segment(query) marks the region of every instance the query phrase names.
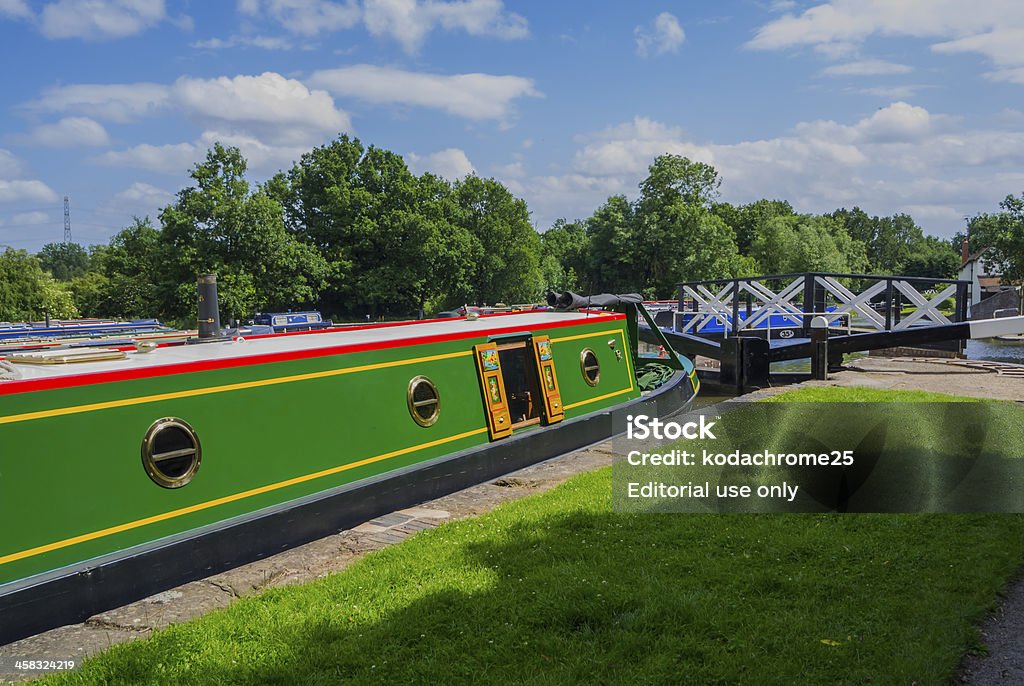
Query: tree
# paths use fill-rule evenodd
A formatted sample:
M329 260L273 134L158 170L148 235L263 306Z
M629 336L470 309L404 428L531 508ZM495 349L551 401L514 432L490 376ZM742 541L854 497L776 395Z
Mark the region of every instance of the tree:
M664 154L657 157L649 169L648 175L641 185L641 203L646 202L658 204L672 203L679 200L688 205L697 205L710 209L714 200L718 197L718 190L721 183L718 173L711 165L692 161L686 157L670 154Z
M983 214L972 218L968 223L972 249L990 248L985 257L986 262L995 270L1002 274L1004 283L1018 285L1024 282L1024 192L1019 198L1009 194L1000 204L1002 211L996 214Z
M961 263L961 255L959 249L954 250L949 243L933 236L925 236L915 246L912 254L906 264L903 273L908 276L914 276L940 278L955 278Z
M633 255L632 265L645 289L650 289L657 298L674 295L676 284L682 281L728 277L735 273L739 263L734 231L721 219L710 211L721 181L713 167L675 155L660 155L651 166L648 177L640 184L641 193L634 216Z
M635 248L633 239L635 218L633 207L624 195L612 196L585 221L588 246L586 256L586 282L591 292L622 293L641 290L644 286L634 268Z
M7 248L0 256L0 321L40 320L48 316L54 318L67 318L76 317L78 313L74 306L70 293L64 285L55 281L51 275L43 270L38 259L29 255L26 251Z
M332 314L352 314L360 300L354 269L359 238L371 232L372 219L367 216L372 199L360 175L360 163L366 151L359 141L344 135L324 146L319 146L304 154L287 174L279 174L266 183L265 192L283 205L287 230L303 242L316 248L325 261L328 269L328 279L321 293L321 306Z
M149 218L135 217L132 223L113 236L107 246L94 249L91 258L95 270L72 281L71 288L78 306L83 313L92 316L117 317L131 319L151 318L161 315L161 294L166 290L174 290L179 284L161 284L164 261L161 256L160 231L154 228Z
M763 224L752 246L751 254L760 263L762 274L795 273L813 271L840 273L862 272L867 268L867 252L863 243L850 237L840 222L828 216L794 215L774 217Z
M514 197L504 185L493 179L483 179L474 175L455 182L453 187L456 205L455 223L467 230L470 237L473 266L468 282L471 301L480 304L493 304L497 302L530 302L540 297L542 288L540 268L541 239L530 223L526 202Z
M752 245L758 234L762 225L771 218L782 216L790 216L794 214L792 207L787 201L762 199L746 205L734 206L728 203L716 203L713 207L713 212L732 228L736 236L737 251L742 255L748 255Z
M831 217L841 223L850 237L865 244L867 249L868 264L866 268L875 274L904 274L907 264L924 238L923 230L905 213L896 214L890 217L870 217L857 206L852 210L839 209L832 213Z
M43 246L37 256L43 269L50 272L57 281L69 281L74 278L84 275L89 269L90 264L89 255L83 247L76 243L65 243L49 243Z
M247 316L255 311L289 309L311 306L315 302L327 275L327 264L316 249L303 243L285 229L283 207L264 189L252 189L245 177L247 163L238 149L215 144L203 162L196 164L190 175L196 184L179 192L175 203L163 209L160 216L163 229L160 234L161 270L164 284L161 310L169 316L183 320L195 318L195 278L200 273L217 273L222 309L229 318Z
M541 235L542 270L546 287L556 290L589 290L588 286L581 286L587 276L587 250L589 245L585 225L579 221L568 223L564 218L556 220L553 226Z

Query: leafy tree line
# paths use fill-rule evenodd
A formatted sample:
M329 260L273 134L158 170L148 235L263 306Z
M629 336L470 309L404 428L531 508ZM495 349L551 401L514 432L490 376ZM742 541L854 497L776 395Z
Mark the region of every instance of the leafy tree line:
M908 214L874 217L855 207L821 215L797 214L787 201L765 199L741 206L718 201L719 176L712 166L667 154L655 159L634 203L622 195L612 196L588 218L570 223L560 220L542 236L544 274L549 284L589 291L640 291L651 297L673 297L675 284L683 281L812 271L889 274L946 278L955 276L960 263L959 249L933 236L927 236Z
M138 217L103 246L49 243L35 256L10 249L0 257L0 319L82 316L155 317L182 325L195 320L195 275L210 272L218 274L222 316L242 319L258 311L316 308L331 316L345 318L429 313L463 304L536 301L545 288L622 292L639 290L649 297L671 297L679 281L802 271L870 272L948 277L959 267L959 250L923 232L907 214L873 218L858 208L819 215L797 214L788 202L768 199L737 206L719 200L720 176L712 166L671 154L655 158L634 202L621 195L611 196L586 219L557 222L542 235L533 230L526 204L496 180L470 176L453 183L431 174L414 175L399 155L343 136L306 154L289 169L258 185L246 180L246 161L237 148L215 145L190 173L191 181L159 215L160 228Z
M432 174L414 175L399 155L344 137L308 152L290 169L257 186L246 180L246 162L237 148L215 145L190 173L192 183L159 213L159 229L148 219L137 219L105 244L86 249L74 244L47 244L37 256L19 255L60 280L72 310L84 316L154 317L181 324L195 321L195 275L217 273L222 317L244 318L256 312L316 308L336 317L420 314L467 303L524 302L538 298L543 286L540 268L541 239L530 223L526 204L497 181L471 176L452 184ZM57 311L37 298L15 308L0 309L0 319L41 318L44 308L54 317ZM24 291L36 288L26 280Z

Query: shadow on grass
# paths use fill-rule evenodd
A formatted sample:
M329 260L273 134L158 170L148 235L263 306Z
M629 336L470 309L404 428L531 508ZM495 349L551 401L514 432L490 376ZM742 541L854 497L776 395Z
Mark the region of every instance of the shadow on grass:
M89 683L325 684L329 683L604 684L946 683L964 651L977 642L973 628L1023 558L1024 518L1013 515L626 515L607 512L606 496L609 476L607 471L586 476L549 495L504 508L483 519L448 525L375 555L346 572L303 587L281 589L240 602L226 611L159 633L148 641L117 647L66 680Z

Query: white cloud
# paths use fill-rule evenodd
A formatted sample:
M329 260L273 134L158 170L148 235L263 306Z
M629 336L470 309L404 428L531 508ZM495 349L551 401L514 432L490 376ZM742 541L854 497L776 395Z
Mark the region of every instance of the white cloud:
M353 0L338 2L325 0L246 0L239 3L239 11L244 14L255 17L264 12L292 33L308 36L314 36L322 32L330 32L353 27L360 21L361 13L358 4Z
M45 6L42 11L40 29L45 36L51 38L69 38L73 37L96 40L119 38L138 34L166 19L164 0L59 0Z
M634 31L636 42L636 53L642 57L646 57L653 53L657 55L672 52L678 52L678 48L685 41L685 34L676 17L668 12L662 12L655 19L652 28L636 27Z
M626 174L637 174L643 172L656 156L663 153L677 154L713 163L714 153L706 146L698 146L684 140L681 128L671 127L647 118L637 117L630 122L611 127L591 136L579 138L587 145L575 154L573 167L578 173L591 177L606 177Z
M517 161L506 164L493 166L494 173L497 177L507 179L521 179L526 178L527 174L524 164L520 161Z
M128 187L114 194L100 211L103 215L117 217L135 216L142 217L155 217L161 209L172 203L176 197L172 193L144 182L135 182Z
M32 11L24 0L0 0L0 16L5 16L15 18L20 18L27 19L33 16Z
M641 117L577 139L581 146L573 157L571 168L562 174L509 180L527 200L540 227L548 226L556 217L586 217L611 194L623 193L635 198L638 186L657 154L674 153L714 165L723 178L723 199L739 204L762 198L783 198L791 201L799 212L820 212L857 205L874 214L910 213L930 231L949 236L962 225L962 216L995 209L1002 198L1024 187L1024 133L1017 128L993 130L957 128L953 119L899 101L852 122L816 121L798 123L789 133L776 138L719 144L695 141L680 128Z
M17 137L18 143L40 145L50 147L103 146L109 144L109 137L103 126L94 120L83 117L69 117L52 124L45 124L38 126L28 133Z
M20 175L22 168L21 162L9 151L4 149L0 149L0 179L16 177Z
M257 172L270 173L289 166L314 146L313 142L283 143L269 143L258 137L242 133L215 131L204 131L196 147L204 152L217 143L238 147L247 160L249 168ZM324 140L318 140L314 142L319 144Z
M0 202L52 202L57 200L58 195L42 181L20 178L24 171L21 161L7 150L0 149Z
M931 120L929 112L923 108L902 102L898 102L878 110L869 117L860 121L854 128L857 134L857 139L866 142L876 142L913 141L921 139L929 133Z
M930 87L925 85L917 84L908 84L897 86L879 86L863 88L856 90L855 92L882 98L889 101L898 100L905 100L910 98L915 95L918 91Z
M410 54L419 50L428 35L436 29L460 30L474 36L488 36L506 40L526 38L529 34L527 22L522 16L505 10L502 0L364 0L362 8L355 0L239 0L238 12L251 19L268 18L278 23L291 33L310 37L354 27L362 21L370 35L395 39Z
M230 124L244 132L255 133L266 140L292 143L319 140L325 135L332 136L351 130L351 123L347 113L335 107L333 99L323 90L310 90L300 82L271 72L256 76L221 77L216 79L196 79L185 77L178 79L172 87L174 102L189 115L207 123L218 122Z
M37 180L0 180L0 202L22 202L26 201L37 202L55 202L58 198L57 194L44 183Z
M238 47L252 47L269 50L291 50L295 46L289 38L281 37L254 35L233 35L226 39L214 38L196 41L189 46L198 49L217 50Z
M1019 47L1024 41L1024 4L1016 0L989 0L980 3L925 0L834 0L810 8L800 14L787 14L760 27L747 47L767 50L814 46L815 50L834 58L854 52L868 37L909 37L940 40L931 46L934 52L945 54L978 53L988 58L998 69L985 76L994 80L1024 83L1024 52Z
M45 90L40 98L25 105L29 110L52 112L72 112L121 123L131 121L160 112L170 104L170 90L168 86L152 83L135 83L131 84L81 84L53 87Z
M174 196L172 193L143 182L136 182L127 188L115 194L114 199L120 204L150 205L154 206L166 204L173 200Z
M421 156L414 153L407 154L406 158L410 167L415 173L420 174L428 171L449 180L459 179L476 172L474 167L463 150L456 148L448 148L425 156Z
M862 60L841 64L833 65L822 70L822 74L828 76L867 76L905 74L913 71L912 66L879 60Z
M339 96L354 97L374 103L412 105L438 109L470 119L493 119L504 120L511 116L514 99L526 96L540 97L532 79L508 75L501 76L477 73L450 75L427 74L371 65L357 65L349 67L315 72L308 80L311 85L325 89Z
M998 66L1014 66L1024 64L1024 57L1021 47L1024 42L1024 28L1005 28L932 45L934 52L950 54L968 52L977 52L983 54Z
M40 98L25 105L29 110L45 112L73 112L122 123L148 116L179 111L205 125L213 125L226 122L239 129L275 140L320 140L324 134L332 136L352 129L348 114L336 107L329 93L321 90L311 90L298 81L273 72L266 72L255 76L244 75L206 79L182 77L170 85L148 83L126 84L85 84L54 87L46 90Z
M49 221L49 215L41 211L32 211L28 212L16 214L11 218L11 224L17 226L45 224Z
M985 73L985 77L991 80L998 81L1003 81L1020 84L1024 84L1024 66L1011 69L1003 69L992 72Z
M519 14L505 12L502 0L461 0L454 2L444 2L437 0L365 0L364 19L367 29L373 36L386 36L397 40L409 54L419 49L429 33L438 27L448 30L463 30L474 36L490 36L505 40L522 39L529 35L527 20Z
M962 37L1006 26L1020 26L1024 8L1015 0L992 0L982 3L975 3L926 0L902 0L898 3L887 0L835 0L809 8L799 15L787 14L760 27L748 46L757 49L776 49L800 46L836 43L861 43L871 35L929 38Z
M335 107L332 97L324 90L311 90L299 81L268 72L258 75L202 79L182 77L169 86L158 84L75 85L52 88L26 107L36 111L75 111L122 122L149 115L178 113L195 121L206 131L198 140L160 145L147 143L105 153L94 160L100 164L129 167L180 175L204 157L206 149L216 141L240 147L254 169L290 163L311 147L344 132L351 131L351 122L346 112ZM93 122L96 135L103 128ZM56 132L46 130L55 139Z
M101 164L144 169L169 174L181 175L187 172L193 164L202 158L204 151L194 144L187 143L159 145L142 144L120 151L110 151L98 157L96 161Z
M195 164L205 159L206 153L216 143L228 146L238 147L245 158L249 169L258 173L271 173L290 165L310 149L312 144L270 144L253 135L229 131L208 130L203 132L196 141L162 145L141 144L123 150L107 152L92 160L100 165L136 168L180 177L188 173Z

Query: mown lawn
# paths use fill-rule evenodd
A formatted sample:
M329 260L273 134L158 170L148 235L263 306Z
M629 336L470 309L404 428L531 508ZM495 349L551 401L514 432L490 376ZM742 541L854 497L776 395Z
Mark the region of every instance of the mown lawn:
M965 651L978 647L976 627L1024 560L1024 515L692 515L618 514L611 511L611 469L579 475L553 492L507 504L484 517L448 524L371 555L344 572L303 586L272 590L192 622L157 632L152 638L118 646L86 662L82 671L59 675L46 683L121 684L164 683L213 684L441 683L446 684L946 684Z

